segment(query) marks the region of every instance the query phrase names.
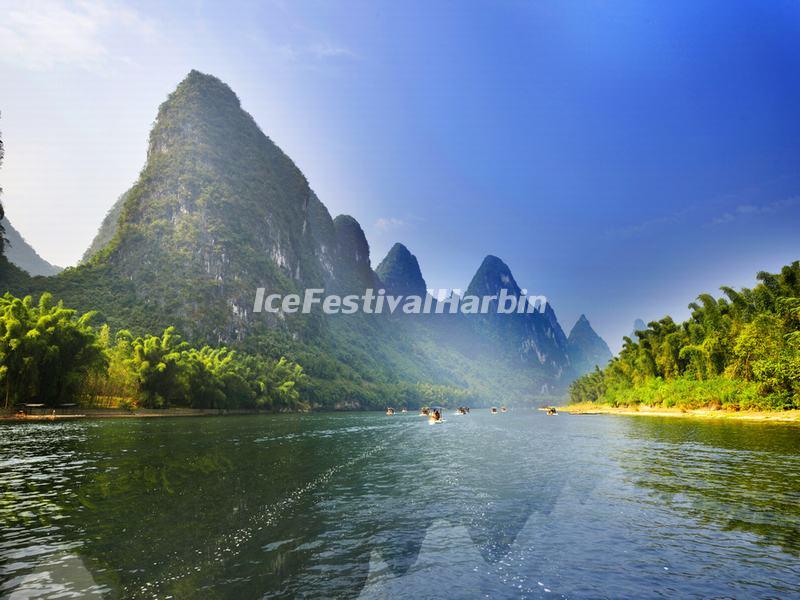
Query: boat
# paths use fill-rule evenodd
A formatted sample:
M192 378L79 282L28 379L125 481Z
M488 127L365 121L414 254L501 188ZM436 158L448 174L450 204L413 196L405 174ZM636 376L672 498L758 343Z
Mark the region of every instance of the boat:
M549 416L557 416L558 414L557 409L554 407L549 407L546 412L546 415Z
M393 416L395 412L393 408L392 407L388 407L390 408L387 408L386 413L387 416Z
M495 407L491 407L490 411L492 415L493 414L497 414L498 413L498 409Z
M502 406L500 410L504 413L507 412L507 407L503 406Z
M401 413L407 413L408 411L404 406L401 410Z
M469 413L469 409L466 407L458 407L455 414L458 415L465 415Z
M431 407L429 414L429 424L440 424L445 422L444 416L444 407Z
M430 412L430 411L429 407L422 407L420 410L419 416L429 416Z

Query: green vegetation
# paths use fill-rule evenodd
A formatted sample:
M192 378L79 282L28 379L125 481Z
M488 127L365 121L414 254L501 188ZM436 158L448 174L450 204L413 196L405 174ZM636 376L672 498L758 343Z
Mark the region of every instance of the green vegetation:
M710 407L737 410L779 410L800 408L800 262L796 261L777 274L758 273L759 284L755 288L738 291L723 286L724 298L716 299L707 293L699 296L698 301L689 305L693 312L686 322L677 325L670 316L650 323L646 330L636 332L637 342L626 336L622 352L603 370L597 370L576 380L570 388L571 401L604 403L616 406L644 405L686 408Z
M231 89L215 77L192 71L160 108L150 137L146 162L136 183L116 201L80 265L48 277L31 277L0 254L0 293L32 298L30 310L44 297L80 313L94 312L92 333L99 341L107 367L82 371L73 376L84 383L63 393L58 402L69 396L102 404L137 403L142 406L190 406L337 409L374 409L397 406L521 403L546 393L562 392L571 375L566 338L550 306L545 314L521 315L506 319L406 319L387 316L253 313L253 295L259 286L283 295L320 287L331 293L360 293L383 284L370 266L370 248L357 220L344 214L333 219L295 164L262 132ZM426 286L415 257L399 244L378 269L392 287L424 294ZM507 266L497 257L484 264L476 279L490 296L506 285L519 291ZM11 381L15 401L40 401L35 392ZM296 380L289 371L301 364L304 381L289 389L283 383Z
M300 366L284 358L272 361L241 354L225 348L194 348L180 338L172 327L159 336L148 335L134 339L128 330L118 331L112 344L108 324L96 329L89 324L95 313L78 314L61 303L52 306L50 294L44 294L36 306L30 296L22 299L6 294L0 300L0 384L5 395L5 408L28 402L45 404L52 407L78 400L85 405L99 404L101 400L115 399L118 406L157 408L175 406L224 409L239 408L279 410L301 410L310 407L301 398L301 391L307 379Z
M334 336L342 345L313 346L282 338L279 331L249 340L252 352L236 351L226 347L192 346L170 326L160 335L145 334L137 336L122 328L112 335L110 324L92 325L101 318L95 311L82 314L53 302L50 293L42 294L37 305L30 296L21 299L7 293L0 300L0 385L6 409L25 403L41 403L51 407L77 402L85 407L256 409L277 411L382 408L389 404L404 406L477 404L486 400L488 391L479 386L480 373L470 380L443 384L424 383L445 379L435 364L414 383L393 372L389 365L400 365L405 348L402 342L395 348L376 341L360 350L355 338L350 347L346 329ZM339 325L345 329L354 323L343 321ZM348 347L350 358L342 361Z
M6 407L23 402L39 402L51 406L69 401L76 396L83 380L91 373L102 370L106 365L106 358L89 323L94 314L88 313L78 317L75 311L64 308L61 303L51 307L49 295L43 295L38 304L34 305L30 297L21 300L6 293L0 300L0 374Z

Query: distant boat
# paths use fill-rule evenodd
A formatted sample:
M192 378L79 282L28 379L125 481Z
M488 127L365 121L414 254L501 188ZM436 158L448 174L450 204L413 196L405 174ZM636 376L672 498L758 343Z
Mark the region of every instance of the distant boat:
M490 410L491 414L496 414L498 413L498 409L496 407L492 407Z
M505 413L506 411L507 413L507 408L504 406L501 407L501 412Z
M405 407L401 409L401 413L406 413L408 412L406 408Z
M389 407L388 409L387 407L386 414L388 416L393 416L395 412L393 408Z
M422 416L429 416L430 412L430 409L427 407L421 407L419 415Z
M557 416L558 414L557 409L554 407L549 407L547 410L546 414L549 416Z
M439 424L445 422L444 417L444 408L440 407L432 407L429 412L429 424Z

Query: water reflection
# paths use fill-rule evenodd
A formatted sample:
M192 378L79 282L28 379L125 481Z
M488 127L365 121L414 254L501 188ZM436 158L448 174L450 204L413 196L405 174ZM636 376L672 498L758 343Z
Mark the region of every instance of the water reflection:
M0 426L0 595L45 589L80 595L92 592L112 597L173 597L185 598L413 596L436 597L535 597L552 593L567 597L646 596L661 588L682 596L757 591L779 594L800 582L800 574L779 553L758 546L774 545L795 556L800 548L800 451L797 429L645 418L561 417L554 419L523 411L495 417L475 413L433 428L414 415L390 418L371 414L135 420Z
M800 554L800 428L793 426L711 420L707 421L669 418L637 418L628 419L627 435L636 451L624 455L620 460L632 482L652 491L654 500L692 519L730 531L739 531L755 535L758 543L778 546L787 553Z

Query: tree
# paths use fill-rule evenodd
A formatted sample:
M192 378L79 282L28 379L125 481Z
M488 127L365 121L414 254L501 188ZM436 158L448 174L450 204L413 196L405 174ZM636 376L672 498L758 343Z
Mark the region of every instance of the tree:
M90 323L94 313L87 313L78 317L76 311L64 308L62 302L52 306L50 294L43 294L38 305L34 305L30 296L20 299L7 293L0 300L0 376L4 386L6 407L18 403L33 401L53 406L74 400L89 374L104 371L108 364L106 355Z
M714 404L739 407L741 403L730 390L746 390L748 407L769 409L800 407L800 261L795 261L776 274L761 272L756 276L760 282L755 288L737 291L727 287L721 288L726 297L718 299L704 293L689 305L691 317L678 326L669 317L648 324L647 329L639 333L637 342L626 337L622 352L608 364L600 378L595 372L575 381L570 391L573 401L640 402L646 391L677 381L687 383L681 388L687 395L687 403L700 402L699 396ZM662 396L649 394L649 398L658 401ZM733 387L729 382L740 382Z
M140 396L144 406L152 408L169 407L170 403L186 405L189 397L189 375L183 365L182 354L189 347L175 331L175 327L168 327L160 337L151 335L138 338L132 342L132 354L129 364L137 377Z

